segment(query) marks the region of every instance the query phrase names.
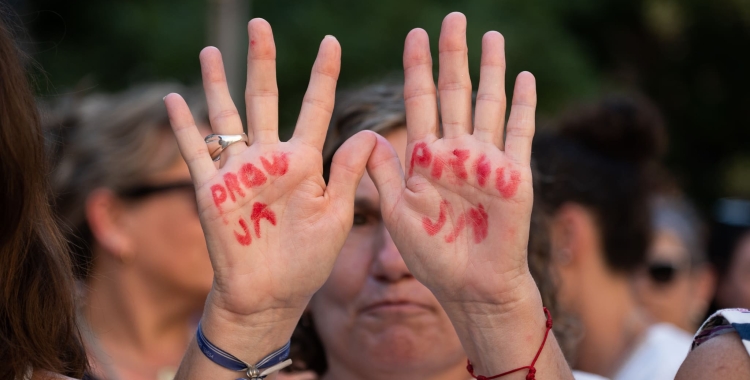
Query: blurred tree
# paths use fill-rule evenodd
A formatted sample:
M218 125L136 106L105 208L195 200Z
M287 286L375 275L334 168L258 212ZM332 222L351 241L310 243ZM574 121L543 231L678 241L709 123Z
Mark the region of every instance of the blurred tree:
M266 18L273 26L277 49L281 123L287 134L295 121L319 42L327 33L338 37L343 49L340 88L354 86L390 76L400 78L403 39L411 28L422 27L430 34L435 62L440 24L444 15L455 10L464 12L469 20L468 39L472 79L477 84L482 33L496 29L505 35L508 61L508 91L512 90L513 77L521 70L532 71L538 79L540 116L543 121L571 103L592 98L610 91L641 92L655 101L664 112L670 128L672 141L669 162L689 192L704 206L727 192L750 195L750 191L736 184L749 183L748 179L727 182L727 173L749 173L735 168L747 162L750 130L746 125L750 111L750 76L746 69L750 61L750 0L502 0L381 0L373 3L338 0L276 1L252 1L252 16ZM169 78L196 84L200 79L197 54L208 42L208 13L210 0L124 0L63 2L50 0L13 0L35 42L29 48L47 72L38 78L40 96L56 96L66 92L118 90L137 82ZM243 49L237 56L244 61Z
M601 73L606 82L645 93L657 104L665 115L670 130L671 148L668 162L683 186L707 209L717 196L750 196L750 167L739 171L738 166L747 165L750 151L750 129L748 125L750 114L750 74L747 69L750 63L750 0L644 0L640 1L622 0L594 1L578 0L565 17L568 28L586 48L597 72Z

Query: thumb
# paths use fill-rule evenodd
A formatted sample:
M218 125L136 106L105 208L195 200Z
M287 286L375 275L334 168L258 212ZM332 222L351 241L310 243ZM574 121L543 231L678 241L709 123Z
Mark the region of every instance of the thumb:
M332 202L336 214L351 216L357 187L364 173L366 164L371 153L376 144L378 134L370 131L361 131L348 139L338 149L334 155L331 163L329 180L327 185L326 192Z
M401 194L405 187L404 175L399 157L390 143L382 136L376 134L376 143L367 163L367 170L378 190L381 202L381 208L385 213L390 213L397 201L401 198Z

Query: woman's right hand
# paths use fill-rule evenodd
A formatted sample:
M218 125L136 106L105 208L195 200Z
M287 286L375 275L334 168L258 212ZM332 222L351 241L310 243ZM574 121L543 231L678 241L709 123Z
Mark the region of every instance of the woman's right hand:
M165 99L171 123L182 154L189 167L196 190L200 216L215 276L202 321L205 334L213 343L234 355L253 363L286 342L313 293L325 282L352 225L354 194L376 139L372 133L359 133L342 146L334 157L328 186L323 180L321 152L334 103L335 88L340 66L340 46L334 37L325 37L321 44L293 137L287 142L280 142L278 135L278 95L275 76L275 48L270 25L263 19L254 19L249 24L248 76L246 94L249 146L236 142L223 153L220 168L214 163L184 100L178 94L170 94ZM242 123L229 94L220 53L210 46L201 52L200 59L212 130L216 134L239 134L243 132Z

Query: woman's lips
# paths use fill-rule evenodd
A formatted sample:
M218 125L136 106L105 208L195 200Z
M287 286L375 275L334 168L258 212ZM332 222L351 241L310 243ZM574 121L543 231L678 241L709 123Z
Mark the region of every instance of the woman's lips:
M409 301L384 301L374 303L362 309L362 314L389 314L412 315L429 312L429 308L423 305Z

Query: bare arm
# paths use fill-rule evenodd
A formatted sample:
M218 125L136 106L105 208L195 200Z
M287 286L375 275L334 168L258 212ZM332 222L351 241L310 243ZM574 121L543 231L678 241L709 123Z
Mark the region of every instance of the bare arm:
M750 379L750 357L737 333L727 333L713 338L705 342L690 352L677 374L675 380L733 380Z

